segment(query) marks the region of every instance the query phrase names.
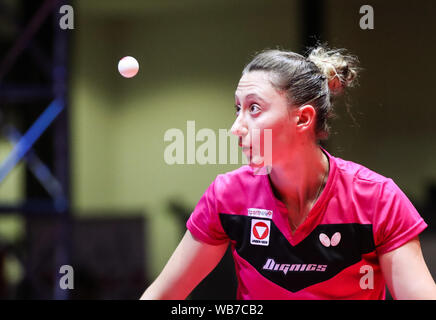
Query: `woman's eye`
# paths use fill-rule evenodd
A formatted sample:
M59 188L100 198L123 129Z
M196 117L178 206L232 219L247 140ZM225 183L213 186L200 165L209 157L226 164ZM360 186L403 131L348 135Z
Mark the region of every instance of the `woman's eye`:
M253 103L250 107L250 112L254 114L258 113L259 111L260 113L260 107L258 105L254 104Z
M252 104L249 109L249 110L251 114L256 114L260 112L261 111L259 106L256 104ZM239 105L235 105L235 110L236 110L235 114L238 116L241 110L241 107Z
M236 110L235 114L238 115L239 115L240 109L241 109L240 106L236 105L235 106L235 110Z

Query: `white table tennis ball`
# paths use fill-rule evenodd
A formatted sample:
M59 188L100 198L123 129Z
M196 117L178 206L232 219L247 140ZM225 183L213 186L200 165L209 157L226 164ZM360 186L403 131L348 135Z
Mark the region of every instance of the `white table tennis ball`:
M126 78L131 78L135 76L138 73L139 69L139 64L137 60L133 57L129 56L126 56L119 61L118 65L118 69L121 75Z

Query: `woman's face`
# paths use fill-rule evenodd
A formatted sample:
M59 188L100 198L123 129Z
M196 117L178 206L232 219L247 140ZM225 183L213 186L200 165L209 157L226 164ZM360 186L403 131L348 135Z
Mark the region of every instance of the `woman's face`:
M248 159L251 166L256 167L262 167L269 164L277 163L287 158L293 147L295 134L296 122L296 116L290 107L286 95L274 88L270 82L270 78L269 73L262 71L255 71L244 74L241 78L235 93L236 115L237 117L230 131L239 137L239 143Z

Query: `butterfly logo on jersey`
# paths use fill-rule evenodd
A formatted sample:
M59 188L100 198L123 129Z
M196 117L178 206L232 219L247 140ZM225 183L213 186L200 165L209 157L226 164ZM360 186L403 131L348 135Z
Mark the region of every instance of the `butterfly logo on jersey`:
M270 220L251 219L251 232L250 243L256 245L268 246L269 244L270 232Z
M340 232L335 232L331 238L331 240L326 234L322 233L319 234L319 239L322 245L323 245L326 247L330 247L330 246L334 247L338 245L341 239L341 235Z

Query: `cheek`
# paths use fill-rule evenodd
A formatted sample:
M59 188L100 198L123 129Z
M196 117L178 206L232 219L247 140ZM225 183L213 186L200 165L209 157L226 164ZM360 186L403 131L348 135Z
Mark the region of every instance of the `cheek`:
M275 154L277 158L277 156L281 157L280 155L285 152L285 154L292 144L292 136L293 136L290 122L285 118L278 121L270 122L263 122L261 126L257 126L251 130L250 135L251 135L253 150L254 154L265 156L268 154Z
M259 118L258 118L249 124L249 131L252 142L258 141L261 150L263 150L271 144L273 147L273 154L281 150L278 149L287 148L290 146L293 137L292 130L292 124L288 114L283 112L271 112Z
M274 149L278 149L278 151L289 146L291 143L293 135L292 133L292 129L290 121L284 120L277 122L272 127L272 140L274 148Z

